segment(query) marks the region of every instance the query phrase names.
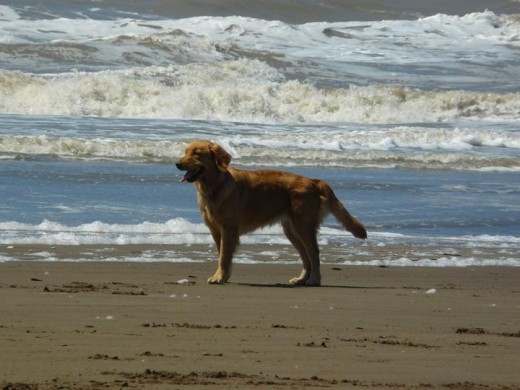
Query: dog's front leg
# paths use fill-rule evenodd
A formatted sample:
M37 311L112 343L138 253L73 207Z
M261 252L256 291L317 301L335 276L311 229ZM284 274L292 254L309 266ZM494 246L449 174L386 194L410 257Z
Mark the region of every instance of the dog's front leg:
M215 243L217 250L217 252L220 256L221 241L221 237L220 230L217 228L210 225L208 225L210 230L211 235Z
M231 275L232 261L233 256L239 241L238 229L226 227L226 229L222 229L221 234L221 238L219 252L219 262L217 270L214 275L207 279L209 284L222 284L226 283Z

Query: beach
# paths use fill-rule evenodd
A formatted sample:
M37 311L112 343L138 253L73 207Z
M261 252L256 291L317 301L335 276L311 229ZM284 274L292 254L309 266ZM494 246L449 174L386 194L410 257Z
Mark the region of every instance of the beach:
M0 6L0 245L94 246L159 245L209 245L213 242L201 219L193 186L178 182L183 175L174 166L193 139L208 139L218 143L232 156L231 166L241 169L279 169L327 181L350 212L365 224L371 240L364 245L351 239L333 219L324 220L319 243L341 248L346 256L337 259L341 265L353 258L371 265L398 265L475 266L520 266L520 180L519 82L520 2L511 1L484 7L482 1L435 5L427 1L362 4L356 0L342 2L311 0L288 8L278 2L254 1L244 5L233 0L220 0L207 4L162 1L69 4L60 0L47 0L33 6L9 0ZM247 254L239 261L279 264L278 258L287 259L287 241L280 227L271 227L243 238L243 244L274 245L262 253ZM190 262L194 258L166 252L150 256L87 254L81 261L162 261L169 258ZM426 249L396 256L388 249L399 245ZM51 251L40 251L39 261L53 261ZM18 260L1 252L0 262ZM294 254L284 262L298 263Z
M214 262L188 263L18 261L0 263L0 292L2 311L0 323L0 384L6 389L187 388L307 388L520 389L519 351L520 347L519 267L386 267L323 265L323 286L318 288L290 287L285 280L299 272L299 264L235 264L231 283L221 286L206 285L206 279L216 266ZM53 247L71 259L81 248ZM116 250L137 252L146 248L118 246ZM191 249L185 248L187 258Z
M379 389L520 389L520 179L520 4L519 0L446 2L410 1L307 0L302 2L216 0L212 1L81 1L45 0L35 3L5 0L0 8L0 389L249 389L356 388ZM201 218L195 190L174 166L194 139L209 139L219 144L232 156L231 166L241 169L276 169L326 181L349 211L367 227L368 240L356 240L331 217L324 220L319 233L323 287L315 288L291 287L287 281L300 273L301 261L277 224L243 236L229 284L212 287L205 282L216 269L215 244Z

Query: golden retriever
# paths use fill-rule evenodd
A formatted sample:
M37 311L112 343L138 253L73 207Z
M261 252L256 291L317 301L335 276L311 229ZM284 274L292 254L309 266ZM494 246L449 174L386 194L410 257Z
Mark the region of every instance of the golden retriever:
M319 286L321 282L319 251L317 240L317 232L322 221L328 213L332 213L341 224L356 237L363 239L368 238L364 225L349 213L326 182L280 171L268 170L239 170L229 166L231 156L218 144L205 140L198 140L188 144L184 156L176 164L178 170L187 171L180 182L193 182L198 192L198 203L204 222L208 227L217 247L219 258L217 272L207 280L211 284L222 284L227 282L231 275L232 258L239 243L239 236L264 226L280 222L286 236L300 254L303 264L303 269L300 275L290 280L291 284L298 285Z

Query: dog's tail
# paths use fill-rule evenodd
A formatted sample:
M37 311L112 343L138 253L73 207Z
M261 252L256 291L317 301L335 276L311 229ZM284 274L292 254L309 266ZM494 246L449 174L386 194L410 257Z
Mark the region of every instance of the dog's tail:
M343 226L347 230L354 236L361 239L367 239L367 232L363 224L358 219L351 215L342 203L336 196L331 187L326 183L321 180L319 184L322 194L323 205L328 209Z

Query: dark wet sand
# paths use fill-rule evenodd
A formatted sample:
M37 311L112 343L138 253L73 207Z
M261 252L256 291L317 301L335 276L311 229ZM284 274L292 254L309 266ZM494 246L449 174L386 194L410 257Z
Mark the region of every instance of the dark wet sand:
M186 387L292 389L307 388L520 389L520 268L495 267L448 268L323 266L324 286L320 288L294 288L282 283L299 272L298 265L235 265L232 282L224 286L206 285L206 278L214 271L215 263L133 263L12 261L0 264L0 385L5 389L97 388L166 389Z

